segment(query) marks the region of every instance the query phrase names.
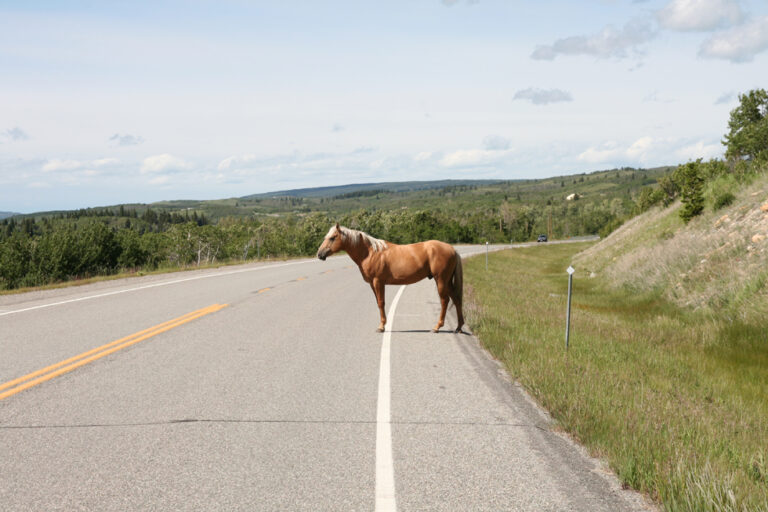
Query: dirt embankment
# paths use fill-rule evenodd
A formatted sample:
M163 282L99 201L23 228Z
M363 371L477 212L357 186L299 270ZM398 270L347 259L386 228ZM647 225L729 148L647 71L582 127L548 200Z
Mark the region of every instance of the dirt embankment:
M768 315L768 176L763 175L739 191L734 202L728 207L715 211L709 205L703 214L684 224L677 215L681 204L676 203L667 208L655 208L629 221L602 241L576 257L574 264L590 274L603 274L614 286L624 286L639 292L657 292L677 304L695 309L709 310L713 313L752 322Z

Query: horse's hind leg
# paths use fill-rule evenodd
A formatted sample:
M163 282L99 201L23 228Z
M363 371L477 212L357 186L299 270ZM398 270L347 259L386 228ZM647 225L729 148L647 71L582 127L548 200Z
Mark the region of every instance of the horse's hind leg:
M452 302L453 302L456 308L457 316L458 323L455 332L459 333L463 332L462 329L464 322L461 299L458 294L456 290L452 289L450 294Z
M437 333L442 326L444 325L444 321L449 301L449 291L448 289L449 285L447 285L441 277L436 277L436 281L441 304L441 310L438 322L434 328L433 328L432 332Z

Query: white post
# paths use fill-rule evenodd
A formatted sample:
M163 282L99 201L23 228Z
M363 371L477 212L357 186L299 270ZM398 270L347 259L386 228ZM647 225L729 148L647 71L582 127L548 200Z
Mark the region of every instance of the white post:
M570 324L571 308L572 286L572 280L573 274L576 270L570 265L567 270L569 276L568 287L567 310L566 330L565 337L565 345L567 351L569 347L569 336Z

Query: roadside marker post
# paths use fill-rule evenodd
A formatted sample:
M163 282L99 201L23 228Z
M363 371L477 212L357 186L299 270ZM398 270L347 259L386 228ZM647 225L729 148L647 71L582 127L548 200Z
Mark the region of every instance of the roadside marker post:
M489 243L490 242L486 241L486 272L488 269L488 259Z
M569 336L570 326L571 308L572 286L572 280L575 269L570 265L567 270L569 275L568 282L567 312L566 324L565 341L565 347L567 351L569 347Z

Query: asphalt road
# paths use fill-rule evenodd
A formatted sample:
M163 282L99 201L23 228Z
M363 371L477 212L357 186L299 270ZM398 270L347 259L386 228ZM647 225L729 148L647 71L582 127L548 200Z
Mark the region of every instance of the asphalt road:
M0 398L0 453L0 510L491 510L646 510L639 495L620 489L615 479L567 438L553 431L550 421L503 373L470 335L428 332L438 318L439 302L432 280L405 287L388 322L391 332L377 334L378 314L373 294L350 259L342 255L323 262L311 260L259 264L97 283L93 285L0 297ZM21 391L23 383L34 383L38 376L2 387L31 373L125 337L103 356ZM400 288L387 287L387 311ZM455 314L451 308L446 327L455 328ZM69 362L42 375L78 364ZM463 253L485 249L463 247Z

